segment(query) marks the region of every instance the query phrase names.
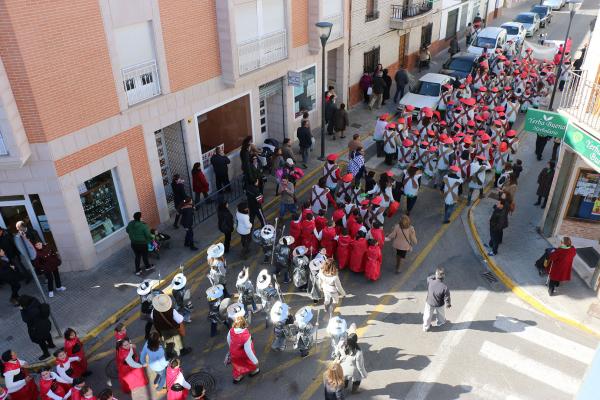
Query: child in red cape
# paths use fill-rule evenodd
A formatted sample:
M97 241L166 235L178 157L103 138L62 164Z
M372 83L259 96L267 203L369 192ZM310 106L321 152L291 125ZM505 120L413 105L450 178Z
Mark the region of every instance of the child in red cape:
M325 248L327 257L329 258L334 257L336 244L335 240L336 234L336 229L333 221L329 221L327 225L320 233L320 247Z
M364 272L366 278L372 281L378 280L380 276L381 265L382 261L382 255L380 247L375 239L368 239L368 245L369 245L364 257L365 263Z
M363 259L368 246L364 231L358 231L357 235L355 240L353 240L350 246L350 251L349 268L354 272L364 272L364 264Z
M339 235L337 240L336 257L338 263L338 267L340 270L345 269L348 265L350 251L350 247L352 242L352 238L348 234L347 228L342 227L341 234Z

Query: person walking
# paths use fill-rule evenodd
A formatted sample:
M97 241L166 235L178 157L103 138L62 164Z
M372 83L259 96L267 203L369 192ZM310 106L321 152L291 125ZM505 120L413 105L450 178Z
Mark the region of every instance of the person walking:
M12 400L37 400L39 395L39 391L35 381L28 373L28 363L19 359L18 355L9 348L1 356L0 370L4 378L4 382L6 389L4 398L9 398Z
M287 176L282 176L281 183L280 187L281 191L280 201L279 218L283 218L289 211L292 215L296 214L297 210L294 183L290 182Z
M378 71L380 72L375 73L373 79L372 89L372 93L371 98L368 105L369 110L373 110L373 108L379 109L382 103L384 91L386 90L386 84L383 78L383 71Z
M398 103L399 99L400 99L404 96L406 84L407 86L409 82L409 77L406 68L399 68L394 77L396 85L396 92L394 96L394 103Z
M331 95L327 100L325 106L325 119L327 130L328 135L334 135L335 119L335 114L337 113L338 109L335 103L336 99L336 95Z
M167 395L167 400L183 400L187 399L191 386L189 382L185 378L181 369L181 362L178 358L174 358L169 361L166 373Z
M507 215L508 211L505 206L505 202L500 199L494 207L489 221L490 231L490 237L489 246L490 250L488 253L489 256L494 256L498 254L498 248L502 241L503 237L503 231L508 225L508 219Z
M153 382L157 391L161 390L165 387L168 363L165 356L165 351L160 341L160 336L156 330L151 331L147 341L145 343L140 354L140 363L148 367L155 375Z
M357 393L362 380L367 377L367 372L364 365L364 358L363 353L357 342L358 341L357 334L354 332L349 333L341 350L338 358L344 374L344 387L347 388L350 381L352 381L351 393Z
M205 200L208 196L209 190L209 184L202 170L200 162L196 162L193 166L191 173L192 177L192 190L194 193L194 205L197 207L201 201L203 196Z
M182 356L190 353L192 348L185 347L184 340L185 332L184 317L175 310L173 306L173 302L170 296L165 294L159 294L152 299L153 309L151 315L154 327L161 337L166 347L166 353L170 356Z
M537 179L538 187L536 193L538 197L537 202L533 204L537 206L541 204L543 210L546 206L553 180L555 172L555 161L549 161L546 167L540 171Z
M551 252L548 259L550 265L549 269L548 284L548 292L550 296L553 296L557 288L561 282L568 281L571 279L571 273L573 265L573 260L576 255L576 250L572 243L570 237L564 236L559 247Z
M219 231L223 233L224 237L224 252L227 253L229 252L231 240L231 236L234 229L234 221L233 216L229 209L229 205L227 201L223 201L219 203L218 210L218 227Z
M340 281L337 267L333 259L326 259L323 264L317 276L317 278L324 296L324 305L330 319L332 317L335 306L339 303L340 297L346 296L346 293L342 286Z
M460 46L456 35L453 35L450 41L449 46L448 52L450 55L450 57L452 57L456 54L460 52Z
M41 242L35 243L36 253L36 257L33 264L37 271L45 275L47 281L48 295L49 299L54 297L54 288L58 291L65 291L66 289L62 284L58 268L61 264L61 260L58 254L48 245Z
M184 180L180 176L180 174L174 174L171 182L171 186L173 197L174 206L176 213L175 220L173 226L176 229L178 229L179 223L181 217L180 208L184 200L188 197L185 190Z
M221 147L217 147L214 154L210 160L213 170L215 177L215 182L217 191L221 189L230 185L228 170L228 166L232 161L223 153L223 149ZM230 187L226 190L230 191Z
M84 347L75 330L71 328L67 328L64 333L64 350L68 358L76 357L80 360L71 362L71 367L73 370L72 376L86 377L92 374L92 372L88 370L88 365L87 358L85 354Z
M297 130L297 136L299 143L303 164L303 168L306 169L309 157L310 149L312 145L312 135L306 121L302 121L301 125Z
M475 33L475 30L472 23L470 21L467 25L465 36L465 41L466 47L469 47L471 43L473 37Z
M142 221L142 213L138 211L133 214L133 220L129 222L126 228L126 231L129 237L131 243L131 247L135 256L135 274L139 277L142 273L140 263L143 258L145 271L149 271L153 269L154 265L149 263L148 256L148 243L153 239L149 228L146 223Z
M368 105L370 101L371 94L370 91L372 91L372 82L373 80L371 75L368 71L364 71L362 76L359 81L359 86L361 90L363 95L363 99L364 103Z
M282 148L282 155L284 159L286 161L290 159L294 162L294 155L291 144L291 139L286 137L283 141Z
M249 248L251 240L251 233L253 224L250 221L248 205L245 201L238 204L236 215L237 228L237 232L241 238L242 250L241 257L245 260L247 257L249 252Z
M195 251L199 249L194 245L194 234L193 230L194 218L194 208L191 197L187 197L183 202L180 208L181 220L181 224L185 231L184 247L188 247L190 250Z
M383 81L385 82L385 87L383 93L382 101L382 105L385 105L385 102L390 99L390 93L392 85L392 79L388 74L388 69L383 69L382 74Z
M229 350L227 358L232 367L233 383L237 385L247 374L251 377L257 375L260 371L258 364L258 360L255 354L253 342L248 327L247 323L243 316L237 316L234 321L232 327L228 332L227 339Z
M266 223L263 212L262 208L262 204L264 200L264 197L261 192L259 186L259 181L258 179L253 182L245 185L245 192L247 200L249 211L249 216L251 225L253 225L256 217L257 217L262 228Z
M339 362L335 361L331 361L328 365L327 369L323 375L324 397L325 400L345 400L344 389L344 373L342 368Z
M362 147L360 147L350 155L350 161L348 165L348 170L350 174L352 174L356 186L360 185L360 181L365 173L365 164L364 151Z
M446 323L444 305L447 309L451 307L450 291L444 282L445 274L444 268L438 267L433 275L430 275L427 279L428 289L423 318L423 331L425 332L429 331L435 313L436 321L436 326L440 327Z
M333 118L334 120L334 129L333 140L336 140L336 135L339 131L340 135L340 138L345 138L345 131L349 125L349 120L348 113L346 109L346 105L343 103L341 103L339 109L336 110Z
M116 365L118 373L118 378L121 390L123 393L128 394L139 388L143 388L147 386L148 382L144 369L144 367L139 361L139 357L135 348L135 344L131 343L130 338L126 337L116 342Z
M418 69L419 73L425 66L425 68L429 68L429 66L431 58L431 54L428 45L422 45L420 49L418 54L419 60Z
M413 247L417 244L416 232L411 223L410 217L404 214L400 218L398 224L395 225L391 233L386 236L385 241L392 241L392 246L396 251L396 263L395 272L397 275L400 271L400 267L408 252L412 251Z
M19 282L20 276L16 268L10 261L5 252L3 248L0 248L0 283L5 283L9 285L11 289L11 295L9 300L14 306L18 306L19 291L21 287Z
M417 201L420 184L420 179L423 173L423 172L420 168L411 165L407 170L407 173L404 179L403 192L406 197L407 210L406 214L409 216L413 208Z
M31 341L39 346L43 353L38 359L41 361L50 357L49 348L55 348L51 333L51 324L49 319L50 313L50 306L45 303L41 303L34 297L27 295L21 295L18 300L22 320L27 326L28 333Z

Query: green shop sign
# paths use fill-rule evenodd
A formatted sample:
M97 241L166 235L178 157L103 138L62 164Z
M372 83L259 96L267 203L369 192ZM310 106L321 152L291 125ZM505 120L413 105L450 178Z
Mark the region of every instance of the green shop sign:
M573 149L576 153L587 161L591 165L600 171L600 141L587 133L576 127L575 125L569 124L566 130L566 133L563 142Z
M531 108L527 110L524 130L542 136L547 136L561 139L564 137L568 122L568 118L558 113L546 111Z

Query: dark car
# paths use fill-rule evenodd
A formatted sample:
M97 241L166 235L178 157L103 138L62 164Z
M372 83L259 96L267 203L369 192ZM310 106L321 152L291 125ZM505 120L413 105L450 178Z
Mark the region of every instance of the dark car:
M541 27L545 27L549 24L551 23L552 15L552 9L550 6L546 5L533 5L530 11L535 13L539 15L540 21L540 25Z
M456 54L445 62L442 67L440 73L451 76L455 78L462 79L466 77L473 72L475 65L476 61L478 57L476 54L465 52L461 52Z

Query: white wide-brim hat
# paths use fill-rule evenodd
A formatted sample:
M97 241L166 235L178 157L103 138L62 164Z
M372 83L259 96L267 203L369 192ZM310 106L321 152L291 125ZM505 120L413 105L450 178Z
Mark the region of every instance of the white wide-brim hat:
M346 332L347 328L347 324L346 320L338 316L333 316L330 320L327 327L327 331L330 335L335 336L339 336Z
M294 237L287 235L289 236L284 236L280 238L279 243L281 245L292 245L295 241Z
M207 299L211 300L218 299L222 297L224 292L224 288L222 284L218 284L210 287L206 290L206 293Z
M249 277L248 268L243 268L239 273L237 278L236 285L237 286L242 284L247 281Z
M185 287L187 283L187 279L183 273L179 273L174 276L174 277L172 281L172 286L174 290L179 290Z
M299 246L294 249L292 254L294 257L303 256L306 254L308 249L304 246Z
M272 239L275 235L275 229L273 225L265 225L261 230L261 235L263 239L268 240Z
M275 302L271 309L270 314L271 319L273 323L283 322L284 321L288 318L289 312L289 306L285 303L280 302L282 301L279 301Z
M169 311L172 307L172 302L171 297L165 294L159 294L152 299L152 304L154 309L159 312L165 312Z
M237 317L241 316L245 316L245 309L242 303L233 303L227 307L227 314L229 319L233 320Z
M316 272L320 271L321 268L325 260L322 258L315 258L309 262L309 267L311 271L316 271Z
M296 321L298 321L298 323L308 324L312 319L313 315L312 310L310 306L304 306L296 312L295 317Z
M149 279L147 279L138 285L137 290L137 294L141 296L144 296L150 293L152 289L152 281Z
M207 250L207 257L210 258L215 258L222 257L224 253L224 246L222 243L218 243L210 246Z
M256 286L258 290L261 290L267 288L271 283L271 276L268 272L267 269L264 269L259 272L257 279Z

